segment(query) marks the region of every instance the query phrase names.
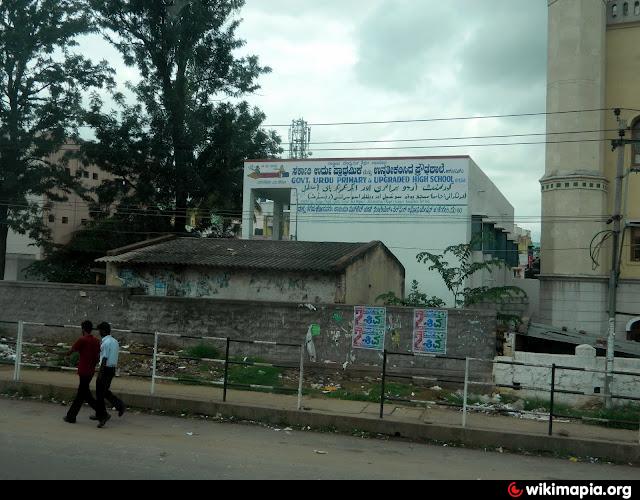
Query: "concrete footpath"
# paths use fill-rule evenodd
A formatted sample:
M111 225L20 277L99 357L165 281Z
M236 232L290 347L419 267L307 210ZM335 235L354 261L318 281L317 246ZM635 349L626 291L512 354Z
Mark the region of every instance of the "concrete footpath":
M319 430L331 429L351 433L358 431L407 438L418 441L442 442L471 447L556 454L577 457L590 457L640 466L640 434L638 430L613 429L576 422L554 420L554 436L547 436L549 422L473 412L468 412L466 429L462 427L462 414L460 410L432 406L425 408L405 406L390 402L385 404L384 419L379 419L379 404L373 403L306 397L303 401L303 410L297 410L297 397L244 391L229 390L226 403L222 401L222 389L216 387L196 386L156 381L155 395L150 395L150 380L119 377L112 383L112 390L131 407L174 413L191 413L234 418L280 425L307 426ZM29 395L68 401L74 397L77 386L77 376L73 373L22 369L20 382L12 382L13 370L9 367L0 367L0 392L17 390Z

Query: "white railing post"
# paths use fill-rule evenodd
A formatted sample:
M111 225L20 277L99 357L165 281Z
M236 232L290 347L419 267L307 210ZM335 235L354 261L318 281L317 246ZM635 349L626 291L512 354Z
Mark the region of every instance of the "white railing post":
M464 380L463 403L462 427L466 429L467 405L468 392L469 372L469 357L465 357L465 371Z
M153 396L155 389L156 367L157 363L158 337L158 332L154 332L154 342L153 355L152 368L151 387L150 391Z
M300 361L299 376L298 399L298 410L302 410L302 394L303 382L304 364L304 360L305 344L303 343L300 349Z
M14 374L13 381L20 381L21 369L22 345L23 340L24 328L24 324L23 320L18 322L18 327L16 343L15 361L14 368Z

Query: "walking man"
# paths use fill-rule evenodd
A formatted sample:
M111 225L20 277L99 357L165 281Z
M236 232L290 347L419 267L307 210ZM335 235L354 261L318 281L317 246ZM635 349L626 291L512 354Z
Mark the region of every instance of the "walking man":
M110 391L110 386L115 374L118 360L119 348L118 341L111 334L111 327L109 323L103 322L97 326L102 338L100 350L100 367L96 385L97 406L95 420L99 421L97 427L102 428L110 418L110 414L106 411L105 398L118 411L118 415L122 416L126 409L125 404Z
M76 418L85 400L93 410L97 411L96 401L91 393L90 384L95 372L95 368L99 361L100 351L100 342L92 334L93 326L92 322L87 320L81 323L82 335L73 345L68 353L78 352L80 357L78 365L79 387L75 398L65 417L63 418L65 422L72 423L76 423Z

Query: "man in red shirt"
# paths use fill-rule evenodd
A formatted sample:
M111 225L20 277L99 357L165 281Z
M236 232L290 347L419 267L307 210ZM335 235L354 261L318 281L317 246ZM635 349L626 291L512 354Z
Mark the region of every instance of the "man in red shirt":
M95 367L99 361L100 351L100 341L91 334L93 326L91 321L84 321L81 326L82 330L82 335L74 344L68 354L74 352L78 352L80 356L78 366L78 373L80 381L76 397L68 411L67 415L63 418L65 422L71 423L75 423L77 415L85 400L93 410L96 411L96 401L90 391L90 384L95 372Z

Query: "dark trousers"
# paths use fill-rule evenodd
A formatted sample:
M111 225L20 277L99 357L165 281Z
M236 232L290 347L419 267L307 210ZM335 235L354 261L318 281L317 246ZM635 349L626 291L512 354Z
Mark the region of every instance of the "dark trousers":
M67 414L67 418L71 420L75 420L85 400L93 410L97 411L96 401L91 393L90 386L91 380L93 379L93 375L85 376L79 375L80 380L78 390L75 398Z
M111 392L110 389L111 382L115 375L115 368L103 367L98 377L96 383L96 396L97 400L96 409L96 415L100 418L104 418L107 414L105 403L105 398L114 407L119 411L124 408L124 403Z

